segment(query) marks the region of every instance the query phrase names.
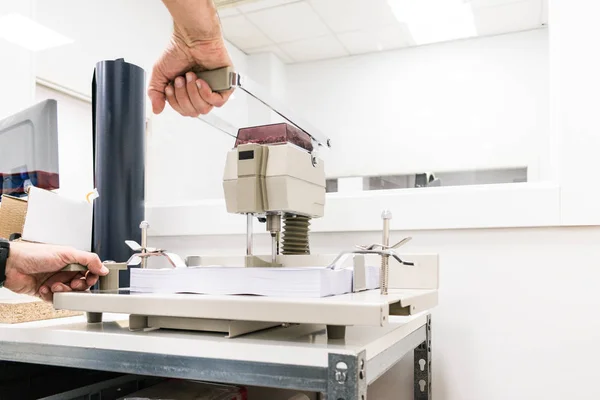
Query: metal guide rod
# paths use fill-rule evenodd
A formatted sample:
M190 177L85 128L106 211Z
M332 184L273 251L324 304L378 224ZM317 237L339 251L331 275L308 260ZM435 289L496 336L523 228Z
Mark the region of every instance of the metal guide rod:
M286 107L280 101L276 99L260 86L248 78L230 70L230 68L223 68L218 70L208 71L196 72L199 78L206 79L211 86L216 91L224 91L233 88L238 88L246 93L273 111L288 122L294 125L304 132L318 144L322 146L331 147L330 139L319 130ZM237 138L237 129L213 113L197 117L217 129L232 137Z
M251 214L247 214L247 254L248 256L252 255L253 249L253 215Z
M266 225L267 231L269 231L271 236L272 251L272 255L271 260L274 265L277 260L278 251L279 243L279 234L281 231L281 215L277 214L267 214Z
M237 139L237 129L233 126L218 116L213 112L205 115L200 115L198 118L204 122L219 130L232 138Z
M271 240L272 242L272 252L271 261L274 265L276 263L277 259L277 237L275 233L273 233L271 234L272 238Z

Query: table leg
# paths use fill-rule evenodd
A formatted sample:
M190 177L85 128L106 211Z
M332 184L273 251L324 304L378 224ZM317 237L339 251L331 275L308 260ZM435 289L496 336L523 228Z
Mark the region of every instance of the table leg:
M426 341L419 345L414 351L414 400L432 400L431 385L431 316L428 316L426 331Z

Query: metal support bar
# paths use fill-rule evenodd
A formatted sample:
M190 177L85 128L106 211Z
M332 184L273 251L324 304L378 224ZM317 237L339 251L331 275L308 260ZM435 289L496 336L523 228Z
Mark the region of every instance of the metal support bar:
M17 343L0 341L0 360L116 372L121 373L169 378L204 381L228 384L279 388L315 392L325 392L328 386L327 381L328 375L326 367L313 367L298 365L287 365L223 359L205 358L126 351L85 348L75 348L67 346L32 343ZM347 400L355 400L355 397Z
M414 400L432 400L431 381L431 316L429 315L427 320L426 331L426 340L414 350Z
M363 350L358 356L339 354L329 354L328 383L326 400L367 400L366 354Z
M373 383L390 370L402 359L407 355L415 350L426 338L426 325L423 325L417 330L413 332L405 338L380 353L374 357L368 360L367 365L368 377L367 382L369 385Z

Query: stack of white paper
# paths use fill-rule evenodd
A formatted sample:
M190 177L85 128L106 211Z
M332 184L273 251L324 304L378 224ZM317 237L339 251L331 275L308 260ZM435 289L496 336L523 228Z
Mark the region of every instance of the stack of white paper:
M353 276L353 269L331 269L323 267L279 268L255 268L233 267L209 266L205 267L196 267L165 269L147 269L135 268L131 269L130 290L135 292L158 293L190 293L220 295L253 295L275 297L295 297L316 298L343 294L352 292ZM379 267L366 267L366 274L367 289L376 289L379 285Z

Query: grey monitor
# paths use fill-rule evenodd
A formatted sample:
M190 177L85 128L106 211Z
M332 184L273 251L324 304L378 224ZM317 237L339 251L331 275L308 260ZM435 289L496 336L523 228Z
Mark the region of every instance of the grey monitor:
M57 106L56 100L46 100L0 121L0 194L23 195L29 185L49 190L59 189Z

